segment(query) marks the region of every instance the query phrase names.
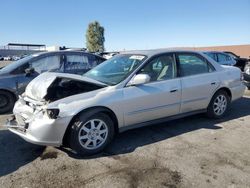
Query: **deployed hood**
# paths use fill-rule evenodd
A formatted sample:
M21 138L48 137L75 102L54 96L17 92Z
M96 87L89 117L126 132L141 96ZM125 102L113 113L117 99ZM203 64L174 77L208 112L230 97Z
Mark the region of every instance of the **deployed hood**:
M70 74L46 72L40 75L31 81L26 88L25 92L25 96L38 101L46 101L50 102L58 100L69 96L87 92L102 88L108 86L105 84L97 81L83 76Z

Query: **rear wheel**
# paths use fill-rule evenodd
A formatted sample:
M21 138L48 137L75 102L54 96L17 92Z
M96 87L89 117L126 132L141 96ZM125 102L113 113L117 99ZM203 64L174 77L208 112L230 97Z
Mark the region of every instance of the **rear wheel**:
M0 91L0 111L1 115L3 113L10 112L13 108L15 103L15 99L13 95L9 92L1 90Z
M77 118L73 124L71 128L70 135L70 147L78 153L78 154L83 155L92 155L97 153L103 150L111 141L114 135L114 124L112 120L109 116L104 113L98 113L94 114L90 112L86 113L84 113Z
M207 110L207 115L212 118L219 118L223 117L226 113L230 104L230 98L227 93L227 92L223 90L219 90L221 91L216 92L212 98L212 100L211 100Z

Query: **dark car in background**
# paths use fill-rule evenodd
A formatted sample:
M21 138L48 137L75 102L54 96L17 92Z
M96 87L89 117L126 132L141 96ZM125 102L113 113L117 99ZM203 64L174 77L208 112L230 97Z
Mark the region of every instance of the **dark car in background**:
M104 58L93 54L80 51L58 51L54 52L44 52L36 54L31 55L19 60L12 63L0 69L0 113L4 113L8 112L13 109L14 104L19 95L23 93L26 87L30 81L40 74L44 72L58 72L74 74L82 74L86 72L97 65L101 63L106 60Z
M233 60L235 59L230 56L230 55L223 52L213 51L207 51L203 53L207 55L211 58L220 64L223 65L236 66L236 60Z
M248 63L249 59L245 58L243 58L237 55L232 52L228 51L223 52L227 54L229 54L234 60L235 58L236 64L237 68L238 67L243 71L244 71L245 65Z

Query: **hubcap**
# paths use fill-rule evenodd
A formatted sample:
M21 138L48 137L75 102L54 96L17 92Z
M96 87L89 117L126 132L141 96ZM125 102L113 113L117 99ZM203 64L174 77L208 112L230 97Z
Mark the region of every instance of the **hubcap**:
M4 107L8 104L8 100L6 96L2 95L0 95L0 108L3 107Z
M214 111L215 114L218 115L222 115L225 111L227 107L227 100L225 96L223 95L219 95L219 97L218 95L214 101L213 107Z
M85 123L81 128L79 132L78 138L80 143L83 148L88 149L96 149L98 148L106 141L108 133L108 128L105 122L99 119L92 119Z

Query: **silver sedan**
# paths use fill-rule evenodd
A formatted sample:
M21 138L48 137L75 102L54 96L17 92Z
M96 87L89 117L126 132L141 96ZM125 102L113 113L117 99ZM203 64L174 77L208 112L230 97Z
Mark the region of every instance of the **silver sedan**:
M81 76L61 73L44 73L33 80L27 87L25 92L19 98L14 107L14 117L5 124L10 131L35 144L58 146L66 144L81 155L90 155L101 151L110 143L115 134L127 130L164 121L171 120L198 113L205 113L212 118L220 118L225 115L231 102L242 97L245 87L242 82L241 72L238 68L220 65L210 58L202 53L190 51L176 51L153 50L149 51L135 51L122 53L108 60Z

